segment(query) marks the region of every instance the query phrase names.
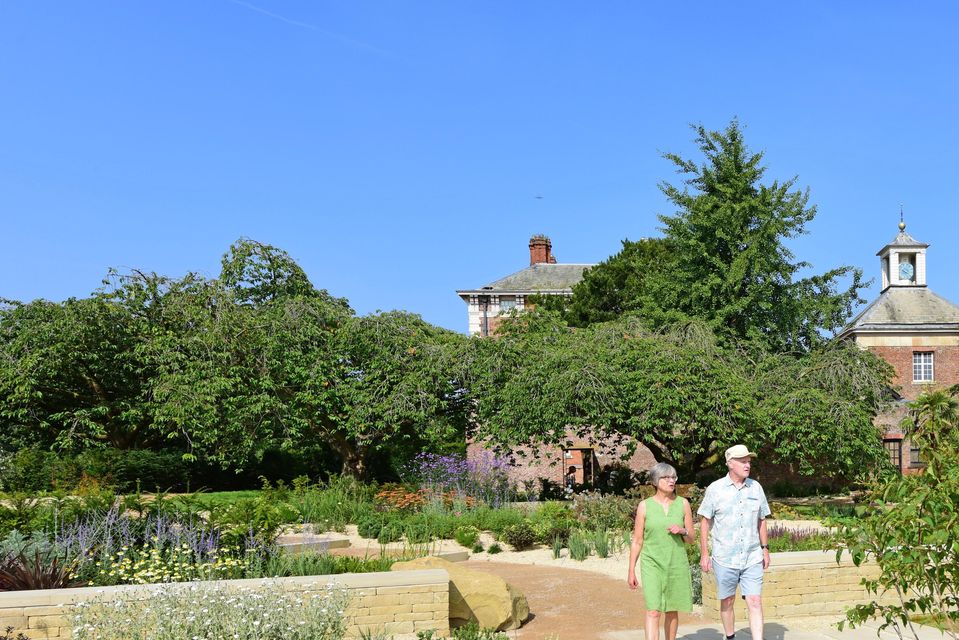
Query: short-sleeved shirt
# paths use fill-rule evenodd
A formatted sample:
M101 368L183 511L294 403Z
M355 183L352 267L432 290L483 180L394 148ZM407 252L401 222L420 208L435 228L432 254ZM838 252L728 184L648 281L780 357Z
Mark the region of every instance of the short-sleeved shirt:
M751 478L746 478L744 484L738 489L728 474L709 485L697 513L711 520L710 535L712 546L712 561L725 567L736 569L744 569L763 560L758 531L759 521L769 516L771 512L761 485Z

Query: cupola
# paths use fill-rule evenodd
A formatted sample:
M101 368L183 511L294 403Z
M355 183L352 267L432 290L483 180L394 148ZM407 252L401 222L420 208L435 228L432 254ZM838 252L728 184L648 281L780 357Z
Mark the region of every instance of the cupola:
M882 292L891 287L926 287L926 250L930 245L916 240L905 231L906 226L904 222L900 220L899 227L899 232L894 240L881 249L877 254L880 258L882 278Z

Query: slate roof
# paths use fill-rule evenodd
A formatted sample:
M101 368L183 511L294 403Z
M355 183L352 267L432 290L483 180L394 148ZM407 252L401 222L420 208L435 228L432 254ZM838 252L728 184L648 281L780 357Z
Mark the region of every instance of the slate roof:
M571 292L572 286L579 282L582 278L584 270L595 265L589 264L574 264L538 263L495 281L475 290L465 290L457 293L468 293L474 291L483 293L496 292Z
M902 229L893 240L877 253L877 255L881 255L886 249L893 246L900 247L907 247L926 248L930 246L926 243L923 243L915 239L909 234Z
M922 329L931 330L952 330L959 331L959 307L923 286L913 287L889 287L874 301L861 312L840 332L839 336L844 336L852 332L896 331Z

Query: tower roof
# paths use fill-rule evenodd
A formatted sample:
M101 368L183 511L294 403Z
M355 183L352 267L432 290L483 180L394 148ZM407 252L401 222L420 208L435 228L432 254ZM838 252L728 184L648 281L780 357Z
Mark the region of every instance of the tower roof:
M844 337L853 333L919 331L959 331L959 307L925 287L890 287L862 311L839 333L838 337Z
M877 254L881 256L893 247L900 248L906 247L920 249L928 248L929 244L918 241L905 231L905 224L900 222L900 230L896 237L889 243L882 248Z

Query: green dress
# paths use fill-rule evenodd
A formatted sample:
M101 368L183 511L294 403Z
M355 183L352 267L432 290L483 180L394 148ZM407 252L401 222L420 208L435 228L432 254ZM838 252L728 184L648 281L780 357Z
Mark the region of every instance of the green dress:
M666 529L672 524L684 527L684 498L673 499L667 513L659 503L650 498L645 501L646 511L643 543L640 559L641 582L647 609L663 612L679 611L692 612L692 594L690 569L682 536L671 534Z

